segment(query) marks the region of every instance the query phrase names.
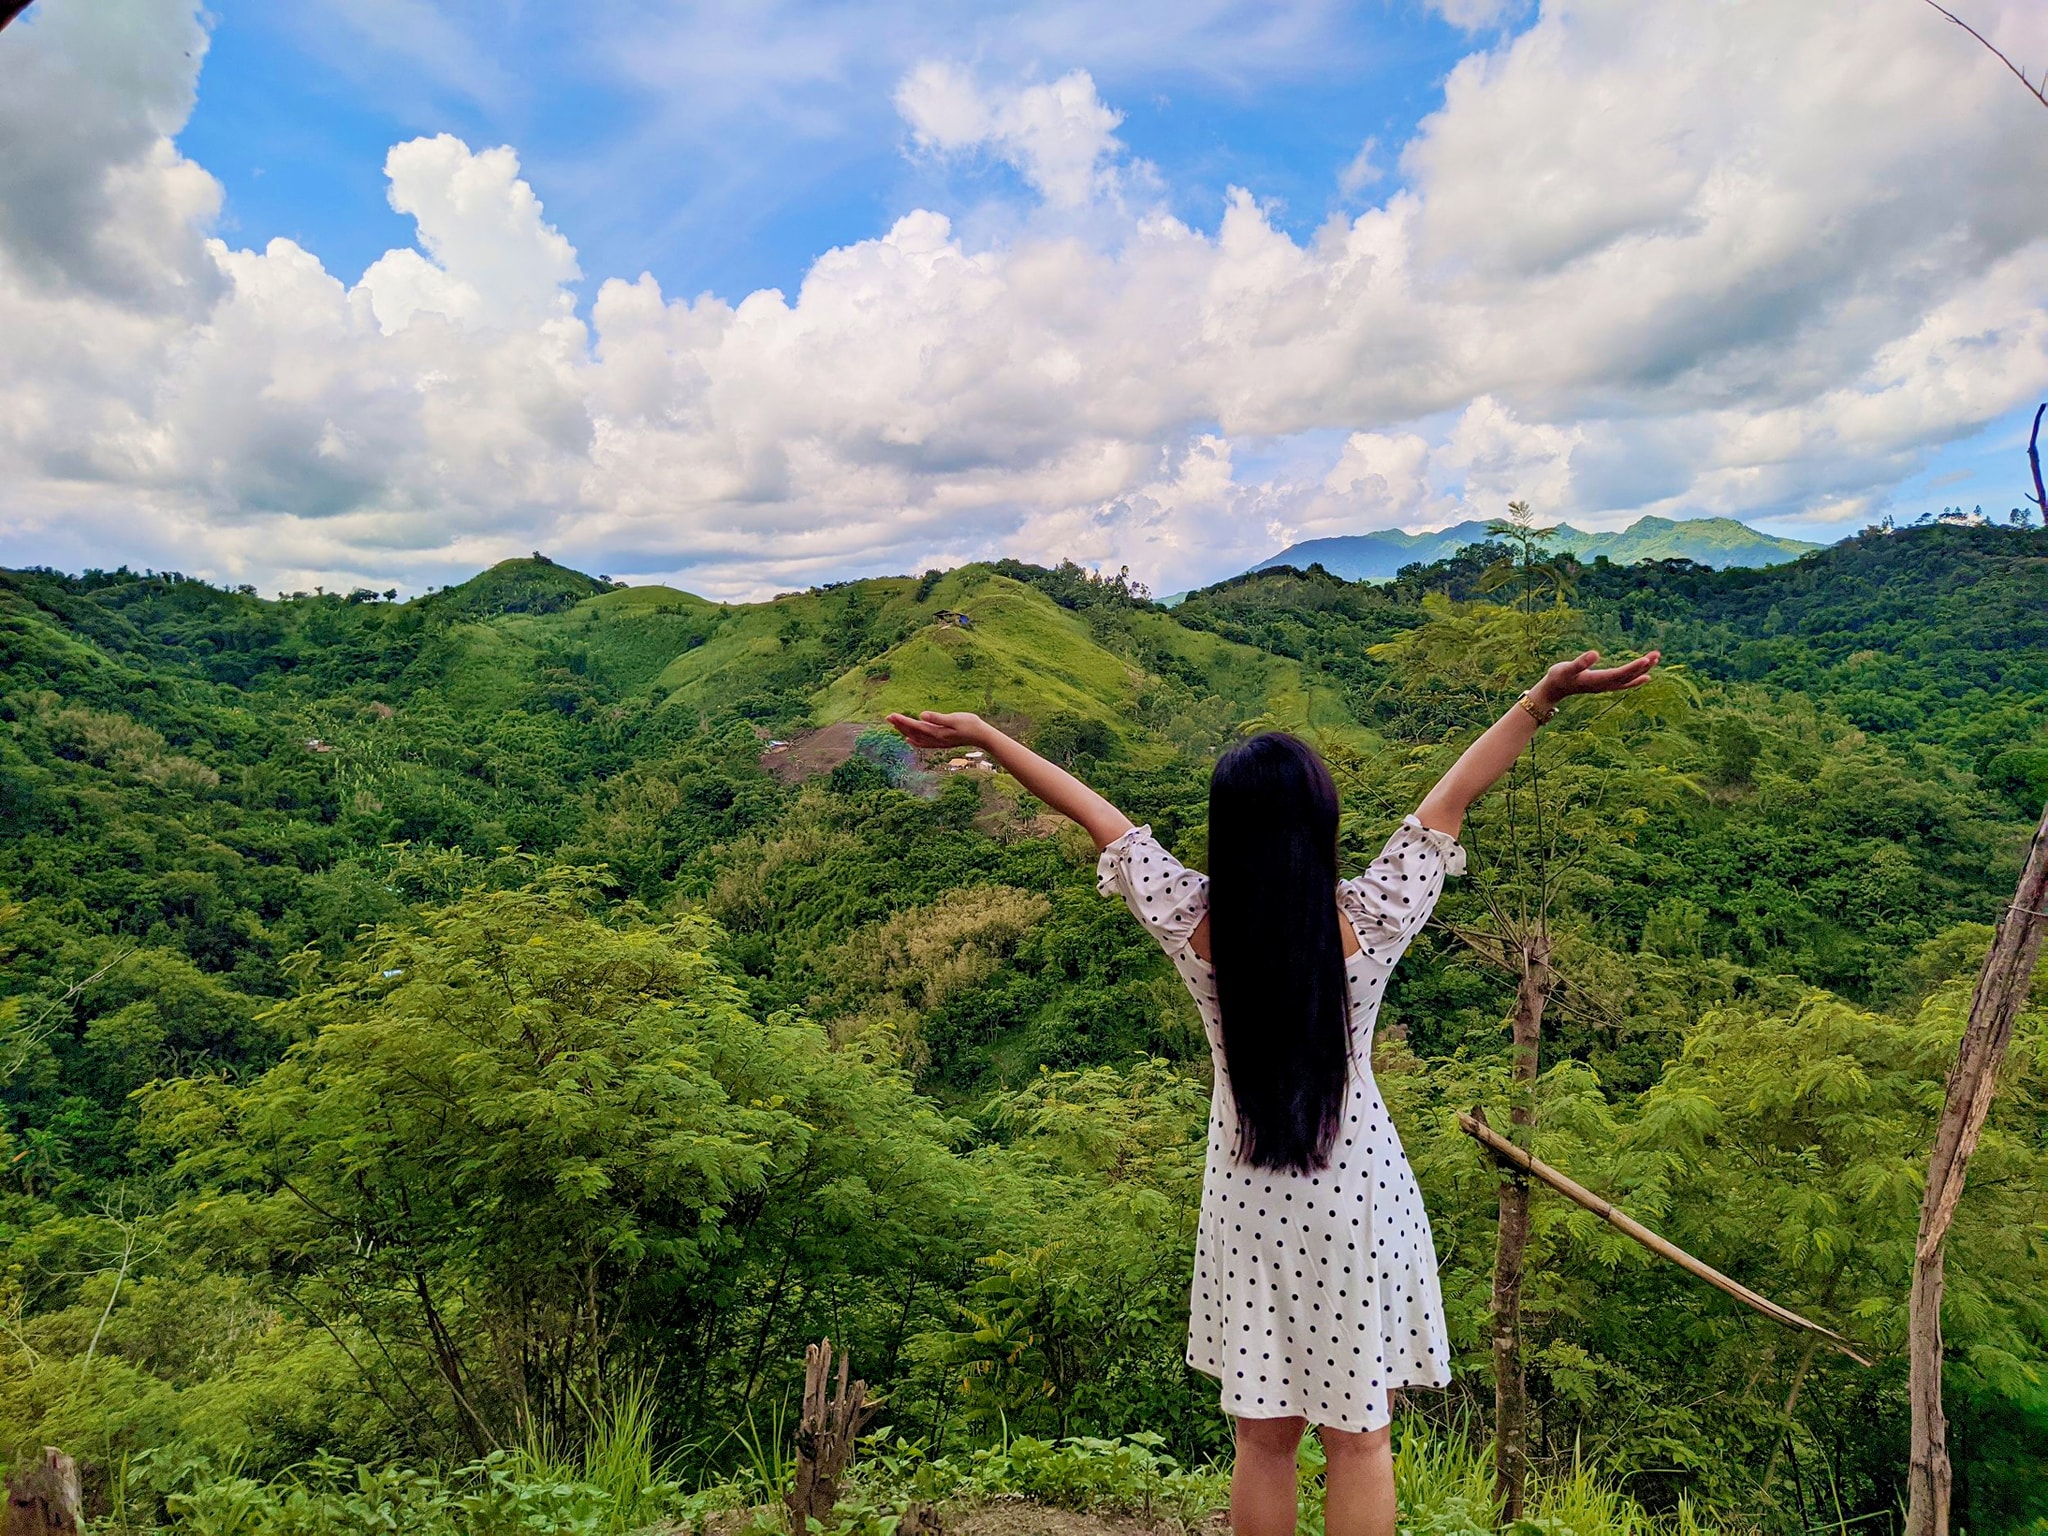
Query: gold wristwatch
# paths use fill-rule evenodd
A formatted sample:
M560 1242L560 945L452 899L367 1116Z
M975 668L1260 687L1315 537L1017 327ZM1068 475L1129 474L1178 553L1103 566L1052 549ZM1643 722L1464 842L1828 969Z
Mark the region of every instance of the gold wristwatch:
M1517 702L1539 726L1548 722L1555 714L1558 707L1554 704L1544 706L1539 704L1534 697L1534 688L1524 691Z

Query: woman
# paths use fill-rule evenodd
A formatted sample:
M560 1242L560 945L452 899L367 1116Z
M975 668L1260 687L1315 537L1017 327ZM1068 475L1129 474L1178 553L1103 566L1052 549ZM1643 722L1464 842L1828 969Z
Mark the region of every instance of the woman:
M1466 750L1360 878L1337 880L1338 794L1313 750L1281 732L1252 737L1223 755L1211 778L1208 875L1189 871L1099 794L970 713L888 717L916 747L981 747L1048 806L1080 823L1099 848L1099 890L1122 898L1168 953L1197 1004L1211 1045L1215 1080L1190 1315L1188 1364L1221 1382L1221 1405L1236 1423L1231 1519L1238 1536L1285 1536L1295 1528L1297 1444L1307 1423L1317 1424L1327 1454L1327 1536L1390 1536L1396 1526L1388 1399L1401 1386L1446 1386L1451 1376L1431 1236L1415 1182L1370 1071L1371 1036L1391 968L1430 914L1446 877L1464 869L1457 837L1466 809L1501 777L1564 697L1637 687L1657 661L1657 652L1618 668L1596 669L1594 651L1557 665Z

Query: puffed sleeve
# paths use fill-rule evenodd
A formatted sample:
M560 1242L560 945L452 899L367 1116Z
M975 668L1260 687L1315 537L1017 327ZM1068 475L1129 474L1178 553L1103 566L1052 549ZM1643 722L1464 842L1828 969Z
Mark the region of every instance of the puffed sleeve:
M1208 910L1208 876L1187 869L1158 843L1148 825L1133 828L1104 848L1098 860L1098 891L1105 896L1121 897L1134 915L1141 921L1170 955L1179 954Z
M1448 834L1423 826L1415 815L1408 816L1364 874L1339 884L1340 906L1355 928L1370 958L1391 967L1422 927L1437 903L1446 877L1465 872L1466 851Z

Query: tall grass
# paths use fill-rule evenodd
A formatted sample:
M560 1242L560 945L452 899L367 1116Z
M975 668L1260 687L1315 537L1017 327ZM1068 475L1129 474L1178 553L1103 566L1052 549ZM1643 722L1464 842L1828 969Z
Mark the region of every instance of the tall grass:
M749 1406L744 1426L735 1425L726 1438L739 1446L742 1454L741 1481L749 1481L760 1490L764 1500L772 1502L780 1498L793 1483L796 1459L783 1401L773 1404L765 1430L756 1419L754 1406Z
M1500 1506L1494 1495L1494 1478L1490 1455L1461 1425L1449 1430L1403 1426L1396 1438L1394 1464L1397 1503L1404 1529L1433 1536L1493 1531L1499 1523Z
M1555 1531L1609 1533L1613 1536L1663 1536L1663 1527L1643 1511L1638 1505L1581 1462L1569 1472L1534 1483L1526 1517Z
M656 1423L655 1399L648 1379L635 1376L609 1393L592 1415L592 1425L581 1456L581 1481L599 1490L610 1512L608 1532L622 1535L655 1520L679 1492L673 1456L657 1456L654 1447Z
M164 1519L160 1525L135 1495L134 1466L124 1462L116 1510L94 1528L105 1535L156 1530L188 1536L353 1536L366 1531L396 1536L525 1536L541 1530L567 1536L625 1536L679 1519L693 1526L707 1510L745 1501L724 1492L683 1496L671 1456L657 1454L655 1400L648 1382L628 1379L607 1393L589 1412L582 1443L573 1447L560 1432L530 1428L520 1445L454 1470L361 1466L322 1454L266 1483L244 1475L232 1456L226 1463L186 1462L152 1468Z
M1490 1536L1507 1530L1526 1536L1718 1536L1726 1529L1684 1498L1669 1519L1652 1516L1595 1468L1581 1463L1565 1474L1531 1476L1523 1517L1512 1525L1504 1521L1494 1489L1494 1470L1489 1446L1463 1423L1449 1429L1409 1424L1396 1428L1394 1463L1399 1530L1406 1536ZM1305 1536L1323 1536L1324 1457L1312 1434L1304 1439L1298 1530Z

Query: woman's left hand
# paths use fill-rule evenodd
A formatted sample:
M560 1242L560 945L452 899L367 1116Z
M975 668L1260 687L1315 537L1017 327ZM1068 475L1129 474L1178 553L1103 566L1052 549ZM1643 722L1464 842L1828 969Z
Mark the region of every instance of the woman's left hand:
M1596 666L1600 652L1589 650L1569 660L1558 663L1549 668L1538 687L1553 702L1577 694L1611 692L1637 687L1643 683L1660 658L1660 652L1654 651L1618 667L1600 668Z

